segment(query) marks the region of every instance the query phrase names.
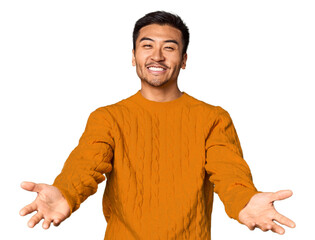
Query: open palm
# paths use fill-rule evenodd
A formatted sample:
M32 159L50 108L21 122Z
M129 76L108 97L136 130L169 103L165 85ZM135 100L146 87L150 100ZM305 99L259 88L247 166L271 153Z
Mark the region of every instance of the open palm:
M252 197L246 207L239 212L239 218L240 222L247 226L251 230L255 229L256 227L262 229L260 230L266 231L270 230L276 233L280 234L284 234L285 231L284 228L275 223L277 222L283 225L293 228L295 227L295 223L293 221L279 213L278 213L274 207L274 201L283 200L288 198L292 196L292 191L288 190L282 190L277 192L270 192L258 193Z
M44 218L44 221L42 227L47 230L52 222L56 227L63 221L70 216L70 209L66 199L62 195L58 188L47 184L38 184L31 182L23 182L21 185L22 188L28 191L37 192L38 194L35 200L30 204L21 209L20 213L21 217L36 211L38 212L32 216L27 225L32 228L37 224Z

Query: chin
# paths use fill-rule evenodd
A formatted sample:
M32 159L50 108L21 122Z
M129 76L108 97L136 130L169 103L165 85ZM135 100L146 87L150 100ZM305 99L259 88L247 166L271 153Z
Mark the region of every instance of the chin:
M169 80L163 81L155 80L157 81L153 80L152 81L148 81L146 82L152 86L157 87L158 87L162 86L169 82Z

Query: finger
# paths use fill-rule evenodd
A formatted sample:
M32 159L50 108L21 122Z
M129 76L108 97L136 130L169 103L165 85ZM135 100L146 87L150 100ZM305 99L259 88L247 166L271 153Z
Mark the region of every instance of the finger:
M291 228L294 228L295 227L295 223L290 219L284 216L277 212L274 217L273 220L277 221L278 222L283 225L287 226Z
M24 216L33 212L37 210L37 206L34 202L30 204L21 209L19 213L20 213L21 216Z
M256 228L256 224L252 222L253 223L249 223L245 225L250 229L248 230L254 230Z
M42 220L43 216L44 215L40 212L37 213L29 220L28 225L31 229L32 228Z
M62 221L59 219L54 219L53 221L53 225L57 227L58 226L59 226Z
M275 192L272 196L272 201L283 200L288 198L292 196L293 194L294 193L290 190L282 190Z
M273 224L271 231L272 229L272 231L281 235L283 235L285 233L285 229L280 226L276 224Z
M52 221L51 219L45 219L42 225L42 226L44 229L48 229L49 228Z
M40 184L37 184L33 182L22 182L21 185L21 187L25 190L33 192L39 192L41 188L40 189Z
M265 232L272 229L273 228L273 224L275 224L271 222L269 223L265 223L261 225L257 225L261 230Z

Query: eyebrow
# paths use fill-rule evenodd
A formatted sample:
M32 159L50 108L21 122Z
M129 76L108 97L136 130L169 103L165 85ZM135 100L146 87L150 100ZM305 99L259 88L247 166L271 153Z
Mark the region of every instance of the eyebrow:
M154 43L154 40L150 38L146 37L144 37L140 39L140 43L142 41L148 40L149 41L153 41ZM178 45L180 44L175 40L166 40L163 42L168 43L169 42L174 43Z

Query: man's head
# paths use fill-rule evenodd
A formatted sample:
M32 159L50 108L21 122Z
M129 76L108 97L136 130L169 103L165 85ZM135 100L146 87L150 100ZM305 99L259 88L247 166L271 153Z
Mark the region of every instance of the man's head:
M137 39L139 36L140 29L148 25L153 24L164 25L168 25L173 27L176 28L181 31L182 37L183 48L182 52L183 56L187 51L190 36L188 27L186 25L179 16L174 14L163 11L155 11L157 12L152 12L147 14L143 17L139 19L136 23L134 27L133 34L133 49L136 50L136 43Z
M132 62L133 66L136 66L137 73L143 84L154 87L173 86L177 83L177 78L181 68L185 70L187 57L186 52L189 40L188 28L178 16L165 12L158 11L158 12L149 13L137 21L135 25L133 37L134 42Z

